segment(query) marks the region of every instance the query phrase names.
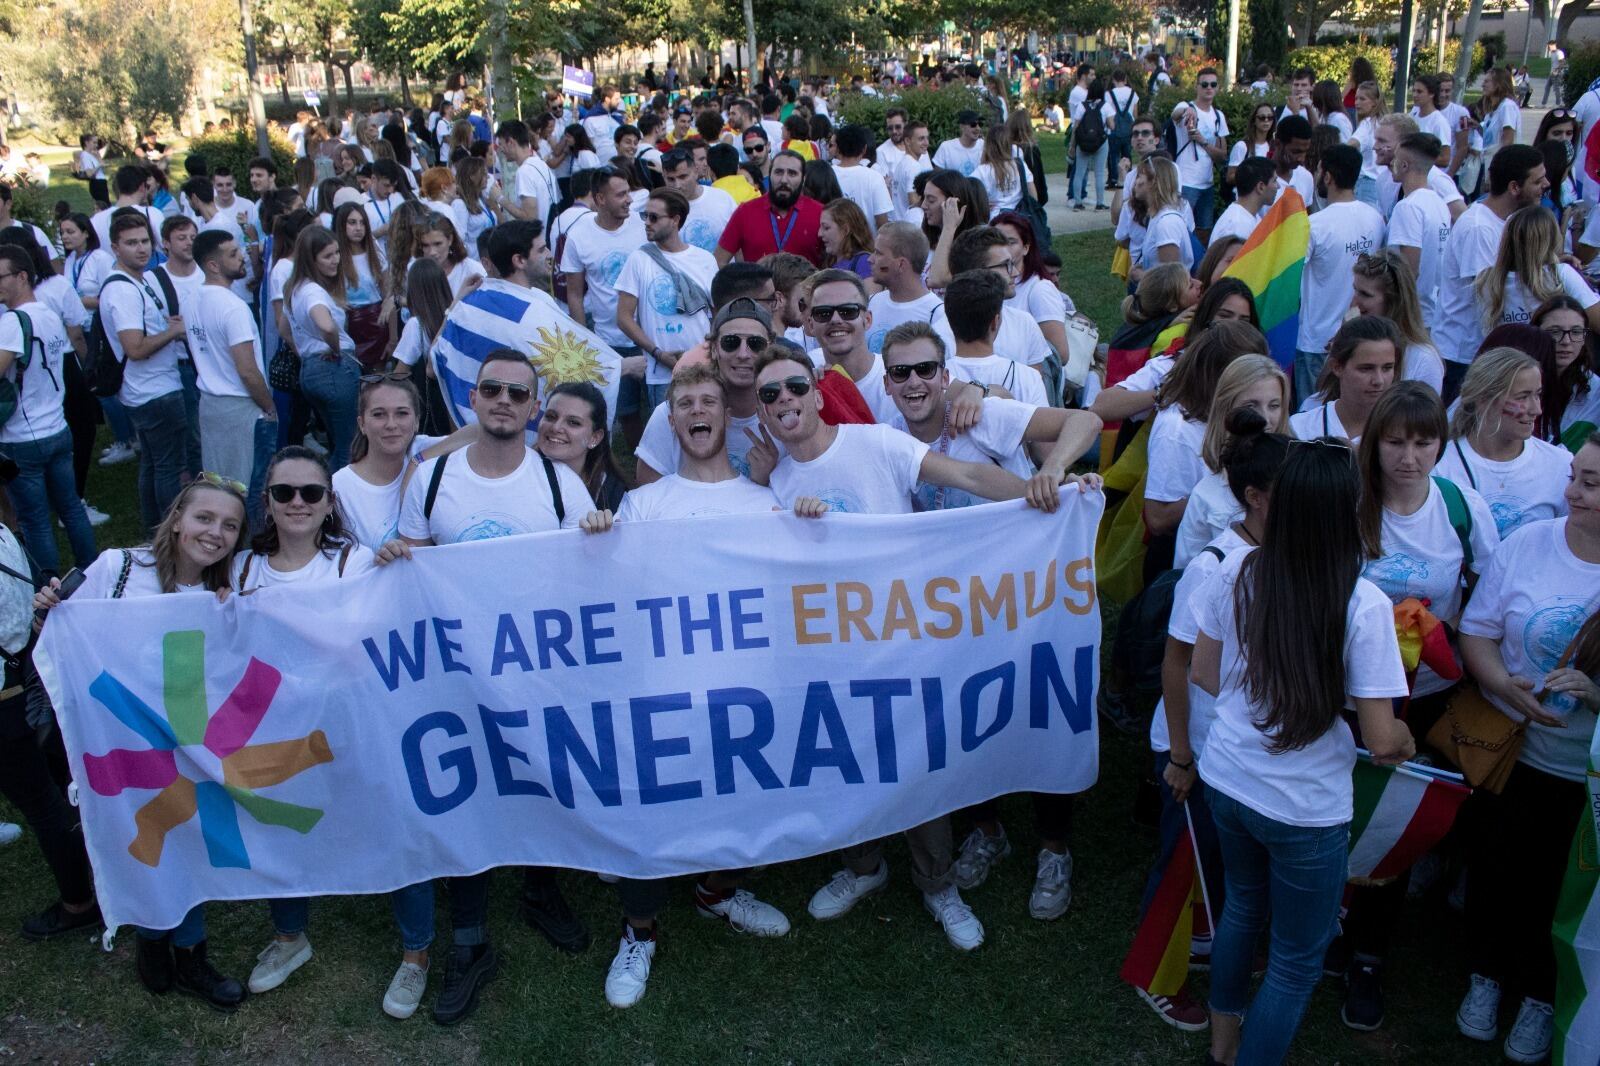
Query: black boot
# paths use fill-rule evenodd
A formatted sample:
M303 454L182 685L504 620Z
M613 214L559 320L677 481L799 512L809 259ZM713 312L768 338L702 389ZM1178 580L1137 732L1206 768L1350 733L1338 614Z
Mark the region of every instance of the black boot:
M473 946L454 945L450 950L445 979L436 999L433 1011L435 1021L443 1025L453 1025L465 1019L475 1008L479 991L497 972L498 964L492 945L486 943Z
M135 934L136 969L142 984L152 993L163 994L171 990L175 981L173 950L168 937L150 938Z
M580 919L571 909L563 897L552 870L532 866L528 870L522 904L523 916L527 923L542 934L557 949L570 954L580 954L590 945L590 934Z
M86 911L76 913L68 911L59 899L43 911L25 921L21 929L21 935L26 939L38 941L79 930L96 929L104 925L97 903Z
M179 991L195 996L219 1011L233 1011L242 1002L246 994L240 983L219 973L209 962L207 956L207 942L203 940L190 948L174 948L175 986Z

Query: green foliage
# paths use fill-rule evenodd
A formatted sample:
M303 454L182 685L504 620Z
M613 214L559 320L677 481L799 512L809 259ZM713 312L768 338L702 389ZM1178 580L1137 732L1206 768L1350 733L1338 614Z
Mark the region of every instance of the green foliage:
M958 135L956 116L962 110L971 109L984 110L978 96L961 86L947 86L940 89L917 88L905 91L894 102L894 106L904 107L911 120L924 122L928 124L931 150L944 140ZM885 98L857 93L845 93L840 96L834 109L843 123L866 125L872 129L879 140L886 138L885 113L891 105Z
M1275 72L1281 69L1288 48L1287 15L1285 0L1248 0L1242 11L1252 28L1251 50L1250 54L1252 65L1269 64Z
M1283 104L1287 95L1278 89L1259 96L1246 90L1219 90L1212 105L1223 113L1229 130L1229 142L1238 139L1248 127L1251 113L1258 103ZM1192 91L1179 86L1161 88L1149 106L1149 112L1156 121L1159 132L1177 104L1193 99Z
M1487 68L1486 54L1481 40L1473 44L1469 77L1474 79ZM1460 50L1460 43L1458 39L1451 39L1446 45L1442 70L1453 74L1456 69ZM1456 98L1460 99L1467 87L1457 86ZM1422 63L1416 68L1428 73L1427 63ZM1433 55L1438 55L1434 50Z
M1230 0L1210 0L1205 15L1206 21L1205 42L1207 53L1220 56L1227 55ZM1253 34L1251 21L1245 18L1240 20L1238 42L1239 56L1249 56Z
M203 156L209 168L228 167L238 179L240 187L244 189L249 161L258 157L256 141L253 131L247 128L205 134L190 140L189 154ZM274 135L269 143L281 181L293 173L295 154L292 144L281 135Z
M53 207L56 200L61 198L46 187L38 185L23 176L12 185L12 196L11 213L14 218L34 223L46 231L54 239L56 234Z
M1290 53L1285 60L1284 72L1305 66L1315 72L1316 80L1332 80L1343 90L1354 60L1363 55L1372 65L1378 76L1380 88L1386 92L1392 88L1393 76L1393 64L1388 48L1375 44L1348 43L1339 45L1322 45L1298 49Z
M1568 52L1567 68L1562 84L1563 101L1567 107L1575 106L1590 84L1600 77L1600 42L1593 42L1570 48Z

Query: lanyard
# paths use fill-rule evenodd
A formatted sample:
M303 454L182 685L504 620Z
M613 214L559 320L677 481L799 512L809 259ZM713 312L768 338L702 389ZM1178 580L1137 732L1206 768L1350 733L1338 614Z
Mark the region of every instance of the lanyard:
M74 253L74 260L71 267L73 284L74 290L78 289L81 276L87 264L87 256L79 253Z
M384 211L385 202L374 199L372 203L376 211L379 215L381 224L387 224L389 215Z
M776 251L782 252L793 231L798 218L798 204L790 209L788 221L782 234L780 237L776 217L769 212L769 221L776 244Z
M944 419L939 440L933 446L939 455L948 457L948 450L952 440L952 436L949 430L948 418L949 408L947 403L945 407ZM935 488L932 510L943 510L945 506L946 492L946 487L938 484Z

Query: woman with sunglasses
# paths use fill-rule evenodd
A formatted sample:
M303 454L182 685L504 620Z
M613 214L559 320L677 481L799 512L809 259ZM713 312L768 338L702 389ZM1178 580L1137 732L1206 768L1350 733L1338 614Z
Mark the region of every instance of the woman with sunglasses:
M1225 175L1225 185L1230 189L1233 185L1237 168L1246 158L1253 157L1267 158L1271 154L1278 110L1276 104L1260 103L1253 108L1251 118L1242 137L1233 145L1226 164Z
M231 589L231 565L247 528L245 486L204 471L180 490L147 546L104 552L84 573L84 584L73 594L78 600L132 598L180 592L208 591L223 599ZM238 981L223 976L208 961L204 903L194 906L175 929L163 931L140 928L136 930L136 966L142 985L157 995L174 989L199 998L218 1010L231 1011L246 997ZM34 609L48 611L61 603L58 580L54 578L34 596ZM73 892L81 900L93 892Z
M1216 1062L1275 1063L1285 1060L1318 979L1348 875L1348 840L1353 811L1354 738L1342 712L1349 706L1374 760L1392 765L1416 754L1411 734L1394 715L1391 700L1408 692L1390 602L1381 590L1360 576L1367 557L1356 516L1361 481L1351 451L1342 442L1322 439L1292 443L1273 486L1259 548L1230 554L1203 589L1190 676L1214 700L1216 716L1197 761L1223 854L1226 891L1211 958L1211 1059ZM1262 927L1271 924L1268 972L1252 1002L1249 995L1252 960Z
M1548 300L1530 317L1530 325L1541 330L1550 338L1553 348L1553 366L1545 370L1542 403L1544 413L1544 437L1575 452L1600 425L1600 377L1593 369L1592 341L1587 315L1579 302L1562 293Z

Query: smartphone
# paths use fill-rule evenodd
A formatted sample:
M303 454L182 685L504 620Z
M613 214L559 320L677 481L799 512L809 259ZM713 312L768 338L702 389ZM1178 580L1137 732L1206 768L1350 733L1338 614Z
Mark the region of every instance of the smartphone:
M55 591L59 598L64 601L70 597L84 582L84 574L79 568L75 567L59 578L59 586ZM34 613L36 624L42 624L47 614L46 609L37 609Z

